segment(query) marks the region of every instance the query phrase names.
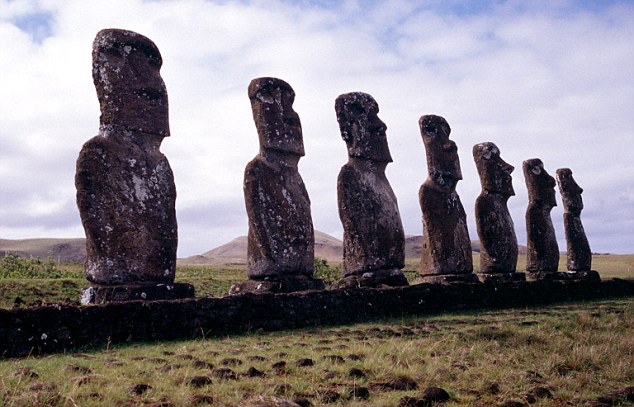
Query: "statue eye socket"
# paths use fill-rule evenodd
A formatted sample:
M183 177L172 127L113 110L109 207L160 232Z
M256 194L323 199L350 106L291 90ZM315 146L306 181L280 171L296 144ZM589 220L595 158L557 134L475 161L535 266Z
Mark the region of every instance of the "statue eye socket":
M359 103L353 103L349 106L349 110L353 115L358 116L365 115L366 113L366 111L364 107Z
M263 103L272 104L274 103L274 97L267 91L258 91L256 95L257 99Z
M424 130L426 133L430 133L435 134L437 130L437 128L435 124L431 123L425 123L424 126Z

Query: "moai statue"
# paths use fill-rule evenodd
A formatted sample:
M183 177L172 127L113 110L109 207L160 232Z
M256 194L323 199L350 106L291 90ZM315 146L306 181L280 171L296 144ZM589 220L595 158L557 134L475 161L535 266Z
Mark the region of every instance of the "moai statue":
M482 282L513 281L525 281L525 274L516 272L518 253L518 244L514 229L514 224L507 206L508 199L515 194L512 183L512 173L515 168L502 159L498 148L493 142L484 142L473 146L473 155L481 182L482 191L476 200L475 209L477 231L480 242L480 269L478 274Z
M302 131L299 117L292 107L295 94L289 83L276 78L258 78L251 81L248 91L260 145L259 154L247 164L244 177L244 191L246 208L249 222L247 256L247 273L249 281L231 286L230 294L250 292L287 292L324 288L323 280L313 279L314 263L314 233L310 209L310 199L298 170L298 161L304 154Z
M420 118L419 125L426 151L428 172L428 176L419 190L419 198L422 211L423 229L423 242L420 274L423 282L441 283L456 282L479 282L477 276L473 274L473 264L470 240L467 227L465 212L455 188L458 182L462 177L456 144L448 138L451 130L449 125L443 117L432 115L425 115Z
M77 160L75 183L77 191L77 202L87 241L87 258L84 273L93 286L83 292L81 300L85 303L137 299L159 299L193 297L193 287L188 284L174 284L177 246L177 227L175 211L176 191L172 171L167 159L159 150L163 138L170 135L168 116L168 99L165 85L160 75L162 60L159 50L151 40L135 32L116 29L105 29L98 33L93 44L93 76L101 111L99 133L84 144Z
M559 250L550 213L552 208L556 206L555 191L555 179L547 173L540 159L535 158L523 161L523 170L528 193L529 203L526 214L527 244L527 263L526 270L531 279L561 279L565 277L562 273L558 273L559 255Z
M565 236L567 243L567 268L572 278L600 280L599 274L595 271L591 270L592 254L580 217L583 206L582 196L583 189L577 184L572 175L572 171L568 168L561 168L556 170L556 176L562 198L564 209L563 219L564 223Z
M386 138L386 126L377 115L379 108L372 96L364 93L355 92L341 95L336 99L335 108L342 137L347 145L349 160L341 169L337 182L339 215L344 229L343 246L343 280L337 285L341 288L352 287L375 287L380 285L401 286L408 285L407 279L401 270L404 266L404 233L396 198L385 174L386 165L392 161Z

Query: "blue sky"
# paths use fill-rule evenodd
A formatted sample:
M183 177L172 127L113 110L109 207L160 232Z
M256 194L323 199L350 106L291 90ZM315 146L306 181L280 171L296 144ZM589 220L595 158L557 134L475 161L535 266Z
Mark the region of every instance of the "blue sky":
M457 143L464 177L457 188L467 213L471 239L477 239L472 208L481 188L471 153L472 145L488 140L497 144L506 160L516 167L514 181L516 196L508 200L519 241L525 243L526 190L521 169L522 160L539 157L552 175L559 167L570 167L585 192L582 219L594 252L634 253L634 171L632 136L634 123L634 1L387 1L263 1L219 2L199 0L159 1L14 1L0 0L0 121L0 238L75 237L84 236L75 204L74 175L76 157L83 143L97 133L99 109L91 77L91 43L97 31L111 26L140 32L156 42L164 58L162 71L169 93L172 136L161 145L174 170L178 191L179 257L198 254L246 233L247 225L242 193L244 165L257 153L258 143L245 90L251 78L274 75L288 81L297 93L295 108L302 120L306 153L299 166L311 198L315 228L339 237L342 231L336 208L336 176L348 157L334 115L334 99L344 92L361 91L372 94L379 104L394 161L386 172L397 196L406 234L422 234L418 189L426 176L425 152L416 121L423 114L442 114L452 126L452 139ZM561 202L552 212L561 251L565 249Z

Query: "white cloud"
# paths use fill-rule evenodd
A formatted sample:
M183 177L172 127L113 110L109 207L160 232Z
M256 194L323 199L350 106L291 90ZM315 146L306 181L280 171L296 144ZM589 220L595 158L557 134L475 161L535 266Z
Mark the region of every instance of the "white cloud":
M307 155L299 166L311 197L315 228L337 234L341 231L336 204L336 176L347 157L334 114L334 98L345 91L365 91L378 99L394 161L386 170L398 198L407 234L421 234L418 188L426 176L425 155L417 124L419 115L432 113L446 116L459 149L464 179L457 187L468 215L473 240L476 236L472 212L480 187L471 152L472 144L493 140L501 149L503 158L515 166L515 196L509 202L519 239L524 239L526 194L521 167L523 159L541 157L551 175L560 167L570 167L584 191L585 210L582 217L593 251L632 252L634 208L634 166L631 162L634 95L634 6L628 2L582 8L575 2L490 2L472 9L461 2L394 1L387 7L381 2L292 2L272 1L218 2L198 0L168 1L0 1L0 46L5 51L0 61L0 237L79 236L82 230L74 204L74 165L81 145L97 132L99 111L91 76L91 43L98 29L113 27L131 29L154 39L164 56L162 72L169 91L172 134L161 147L171 162L177 182L180 256L198 254L247 232L242 193L243 168L259 149L246 91L249 80L259 76L276 76L287 80L297 92L295 107L302 120ZM564 246L560 206L552 211L562 251Z

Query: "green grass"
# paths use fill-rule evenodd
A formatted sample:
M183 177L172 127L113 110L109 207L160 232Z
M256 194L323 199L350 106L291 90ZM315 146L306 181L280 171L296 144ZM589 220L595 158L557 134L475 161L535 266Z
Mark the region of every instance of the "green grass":
M399 319L349 326L267 333L257 332L237 336L215 337L199 340L120 345L68 354L0 361L0 406L50 405L54 406L159 405L190 406L196 396L210 396L217 406L276 406L281 400L308 399L313 405L380 406L397 406L403 396L421 396L427 386L439 386L453 397L447 406L496 406L510 400L528 402L531 391L537 387L547 388L553 398L537 398L532 406L580 405L634 384L634 300L627 299L561 305L541 308L444 314L435 317ZM370 398L360 399L347 396L351 385L368 388ZM391 389L400 378L408 380L418 388L406 390ZM196 376L211 378L211 384L195 387L188 383ZM231 369L236 379L221 379L219 368ZM248 377L247 372L251 367L263 372L265 377ZM132 391L137 385L150 385L141 395ZM325 403L325 394L341 397L335 403ZM312 359L313 366L297 366L299 359ZM275 370L273 364L285 361L284 370ZM357 378L350 374L356 368Z
M177 266L176 278L177 282L192 284L195 287L196 297L221 297L227 295L229 289L232 284L247 280L246 272L244 269L232 268L221 268L206 266Z
M592 260L592 269L597 270L603 279L619 278L626 279L634 279L634 254L623 255L607 254L594 254ZM410 274L413 275L418 272L420 264L419 260L407 259L405 269L406 274L411 282ZM526 255L518 255L517 271L521 272L526 270ZM566 261L567 259L565 253L560 254L559 271L563 271L567 270ZM479 272L479 262L480 260L479 253L473 253L473 261L474 273Z
M57 263L35 259L19 259L9 256L0 259L0 308L11 309L17 297L27 305L34 305L56 303L71 303L78 304L80 290L88 286L88 282L83 276L83 266L78 263ZM203 266L177 266L176 281L194 285L197 297L221 297L228 293L229 287L234 283L247 280L246 271L242 268ZM598 271L603 279L618 278L634 279L634 255L594 255L593 260L593 268ZM315 262L315 276L331 283L339 279L340 265L331 265L323 259L317 258ZM410 282L416 280L419 266L417 261L409 260L403 270ZM518 261L518 270L525 269L526 257L521 255ZM479 270L479 253L474 253L474 273ZM560 270L565 270L565 256L560 257Z

